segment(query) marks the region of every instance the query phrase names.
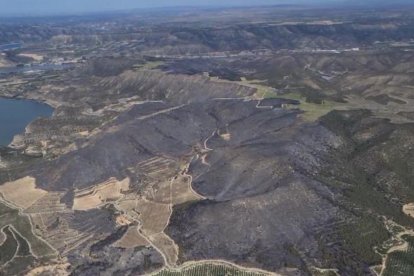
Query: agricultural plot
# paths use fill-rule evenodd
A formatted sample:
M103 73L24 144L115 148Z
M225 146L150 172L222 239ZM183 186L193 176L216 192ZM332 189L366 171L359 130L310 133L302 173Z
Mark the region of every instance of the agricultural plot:
M9 232L7 235L9 239L14 239L16 242L16 247L12 246L11 248L5 248L6 252L10 252L15 251L11 259L6 262L3 266L3 269L6 274L13 275L17 275L18 272L25 270L28 266L32 264L37 260L32 256L29 245L25 238L23 237L12 227L7 226L5 230Z
M174 160L168 158L162 157L154 157L137 164L135 169L136 171L144 174L148 177L152 179L162 180L167 179L173 176L179 169L179 164Z
M196 264L189 266L177 269L164 269L152 276L261 276L270 275L270 273L259 272L246 270L233 266L225 264L202 263L198 265Z
M18 245L17 241L14 237L10 229L10 227L6 226L1 230L2 232L6 237L5 241L3 243L0 247L0 265L4 265L11 261L17 252L17 249Z
M49 213L50 214L65 212L71 212L71 210L67 209L65 204L64 204L60 202L62 197L63 197L64 193L56 192L49 192L41 198L39 199L27 208L24 211L25 214L35 215L42 214L46 217Z
M116 180L115 178L111 178L111 179L92 188L76 192L73 207L74 210L87 210L96 208L105 203L111 201L115 201L119 199L124 195L121 193L127 191L129 188L129 179L127 178L121 181Z
M187 175L188 165L189 160L185 161L183 160L179 161L163 157L154 157L141 162L131 169L131 173L139 174L143 180L139 193L129 193L115 203L116 208L121 211L124 222L128 221L129 228L123 237L114 245L121 248L131 248L150 245L157 249L163 256L165 261L170 265L175 265L178 260L178 247L170 237L163 232L168 224L172 211L172 206L190 201L198 200L202 198L193 191L191 185L191 176Z
M31 249L27 240L22 236L11 226L4 226L1 230L4 235L5 235L6 239L3 244L0 245L0 275L16 275L20 272L25 270L31 265L36 262L36 258L32 255Z
M140 216L140 220L144 222L143 227L142 225L142 230L144 234L149 235L155 234L163 232L167 225L171 212L168 205L164 204L155 203L150 201L142 200L138 200L136 209Z
M137 226L131 226L133 227L129 227L127 231L122 238L115 243L115 247L125 248L125 249L138 247L143 246L148 246L149 244L147 240L140 234Z
M172 239L164 233L160 233L149 236L149 238L153 245L157 248L164 254L166 263L170 265L173 265L177 263L178 259L179 249L178 247Z
M202 199L202 197L193 191L191 185L191 177L183 174L179 174L171 180L169 179L158 183L152 187L151 192L147 192L146 198L155 202L159 203L176 205L187 202Z
M30 246L30 250L32 255L39 258L46 257L55 256L55 251L46 243L33 234L32 229L32 225L29 217L19 214L17 210L13 209L2 203L0 203L0 215L2 219L0 221L0 228L3 228L9 226L13 227L13 231L19 234L20 237L25 239Z
M90 237L88 233L82 233L70 227L70 223L68 220L70 219L70 215L65 215L57 213L53 214L52 213L48 214L42 214L32 215L32 220L36 228L36 233L42 237L46 240L57 250L63 255L69 252L82 242L86 240Z
M11 267L11 264L5 267L10 275L16 273L25 269L25 265L29 265L36 259L41 259L55 257L57 251L63 256L93 237L88 231L81 231L74 229L70 226L73 220L73 210L66 208L66 205L60 202L65 193L57 192L47 192L36 187L35 179L30 177L26 177L16 181L4 184L0 188L0 192L3 198L10 206L0 203L0 214L3 218L0 222L0 228L3 228L2 240L6 237L5 243L2 244L8 248L3 251L6 252L13 251L13 240L9 234L11 232L18 245L18 251L15 255L15 258L19 258L20 267ZM98 187L98 193L103 196L108 194L107 187L121 189L129 184L125 181L109 181L109 183L104 183ZM6 256L1 259L7 259ZM16 209L20 209L21 213ZM89 221L85 225L89 225Z
M174 205L178 205L184 203L197 200L201 200L203 197L193 191L191 184L192 178L191 180L191 176L185 175L179 175L174 181L172 184L171 189L172 204Z
M159 251L168 265L174 266L178 260L178 247L175 243L164 231L169 221L174 205L203 198L195 193L191 186L192 178L187 173L189 160L183 160L179 161L163 157L155 157L138 164L133 171L142 176L145 182L141 190L137 192L130 191L130 178L119 180L112 178L93 187L81 190L75 190L73 207L69 210L62 201L65 194L61 192L49 192L36 188L35 178L27 177L1 186L1 194L3 198L11 207L2 204L0 212L4 219L0 222L1 231L2 250L0 261L9 274L25 270L28 266L41 257L55 256L57 251L61 256L65 256L80 246L95 238L92 233L96 226L93 221L83 222L75 227L75 213L86 212L101 208L108 203L112 203L120 211L115 220L118 225L129 226L126 232L113 246L118 248L129 249L145 246L152 246ZM14 267L12 260L17 259L20 267Z
M16 206L20 208L27 208L39 199L46 195L47 191L36 188L35 179L31 177L26 177L21 179L20 179L13 182L9 182L4 184L0 186L0 193L4 199Z
M401 237L408 242L408 248L404 251L395 251L389 254L387 261L385 265L386 266L384 271L383 276L396 276L398 275L403 276L407 276L414 275L414 237L406 235Z
M34 233L39 236L48 241L49 244L63 255L65 254L75 247L81 242L90 237L88 233L82 233L70 227L70 222L73 218L73 210L66 208L65 204L61 203L61 199L65 193L55 192L49 192L32 204L27 208L23 210L24 214L29 215L33 226Z

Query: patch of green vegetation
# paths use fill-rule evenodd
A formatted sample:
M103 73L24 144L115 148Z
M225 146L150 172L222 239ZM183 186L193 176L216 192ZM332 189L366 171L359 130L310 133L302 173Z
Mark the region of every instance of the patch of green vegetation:
M0 228L11 225L29 242L31 246L32 252L38 256L54 256L55 252L50 246L33 234L32 230L32 226L30 220L27 216L23 216L19 214L18 210L13 209L2 203L0 203L0 218L1 216L0 224Z
M391 151L396 152L395 147L389 150L382 149L384 145L381 140L377 140L370 144L364 142L359 144L352 139L355 126L362 118L369 117L371 112L363 110L348 112L334 111L320 119L323 125L338 135L342 136L345 140L349 141L348 145L338 157L340 166L333 165L331 170L326 170L321 173L325 178L321 180L328 185L337 184L329 179L335 179L348 184L339 186L342 190L350 209L365 210L370 213L386 217L405 227L414 227L414 220L403 213L401 205L390 201L390 197L379 184L377 178L363 167L354 162L355 158L360 156L364 157L367 151L367 147L378 146L382 148L380 151L387 152ZM396 157L392 159L390 158L393 162L384 161L378 164L373 162L378 168L378 170L383 169L385 164L395 163L391 165L401 168L399 169L390 167L389 171L396 171L397 176L408 174L410 170L405 165L398 161L397 156L405 162L409 163L410 159L405 158L400 153L396 153ZM398 143L391 142L386 144L398 145ZM390 154L385 155L390 157Z
M400 199L401 198L408 202L414 202L414 150L410 149L407 149L402 152L395 148L395 145L403 145L404 141L404 136L402 136L402 139L394 139L384 151L383 156L385 157L384 164L389 170L394 172L398 177L401 182L399 184L392 192L396 193ZM411 135L405 134L409 137Z
M390 238L389 234L385 227L381 222L374 218L370 216L363 216L353 223L342 225L339 230L339 234L343 241L344 247L347 248L353 252L358 255L361 260L370 265L380 264L382 262L382 258L379 254L374 251L374 247L375 247L380 245Z
M410 227L414 226L413 220L402 212L400 205L390 202L385 193L377 189L377 184L374 178L353 164L349 164L349 173L353 177L346 182L353 183L345 191L344 195L354 204L361 207L364 210L383 216L390 218L397 223L401 225Z
M310 100L308 98L296 93L291 93L287 94L273 96L271 97L276 97L295 100L301 101L299 106L294 105L290 106L287 106L287 108L295 108L299 107L300 109L304 111L303 118L307 121L315 121L321 117L327 114L334 109L342 106L343 107L344 105L340 103L328 100L323 100L321 99L317 101ZM319 101L321 103L315 103Z
M273 98L277 97L277 92L272 88L268 86L255 82L249 82L251 81L247 82L249 86L253 87L257 89L257 92L256 92L259 98L265 98L263 99L269 98ZM246 84L246 82L242 80L242 84Z
M315 121L324 115L325 115L336 108L343 106L344 108L344 104L337 102L324 99L323 95L316 91L309 91L306 95L302 95L298 93L278 94L276 90L273 88L262 83L265 81L255 80L249 80L242 78L239 84L251 87L258 89L257 90L256 94L258 98L280 98L296 100L300 101L300 105L288 105L287 108L299 108L304 111L303 118L307 121Z
M26 270L36 262L35 258L31 256L26 256L20 257L22 256L16 256L8 265L4 267L4 275L25 275L21 272L27 271Z
M391 238L383 243L383 244L377 247L376 248L376 252L377 252L382 255L386 255L392 247L396 245L396 241L399 239L396 240L395 237L398 237L400 232L405 231L401 226L402 231L393 225L388 225L388 227L387 228L390 233L390 237L391 236L395 238Z
M384 243L390 236L386 228L381 221L371 215L363 215L357 219L346 221L342 221L330 229L328 229L319 236L318 243L321 254L321 258L323 261L322 268L318 271L335 273L335 270L325 268L334 268L338 269L338 274L341 275L366 275L368 266L380 265L382 262L382 256L376 252L376 248Z
M239 269L235 267L229 265L217 264L201 264L199 265L189 266L188 268L184 268L179 270L169 269L164 269L157 273L153 276L258 276L267 275L267 274L255 272L245 271Z
M17 253L20 256L31 256L30 249L28 242L18 233L12 229L11 229L13 232L16 239L19 244L19 249Z
M275 89L263 83L266 81L258 80L249 80L243 77L242 76L241 81L237 81L238 84L250 87L257 89L256 96L259 98L272 98L277 97L277 94ZM213 80L216 78L212 78Z
M160 66L165 64L165 62L161 61L149 61L144 64L141 64L133 66L134 68L139 69L152 70L156 69Z
M3 230L4 235L6 235L6 239L0 247L0 265L3 265L11 260L15 254L16 253L18 244L11 231L9 227L5 227Z
M407 251L396 251L389 254L386 264L386 266L383 276L394 276L398 275L405 276L409 276L414 275L414 237L406 235L401 237L409 243Z
M339 187L343 192L345 206L360 218L353 224L342 226L341 235L345 248L357 255L357 258L370 265L378 265L383 261L379 254L385 255L391 247L395 245L395 240L389 238L395 237L405 229L400 226L409 227L414 227L414 220L403 213L401 205L390 200L390 193L398 192L380 185L377 178L373 173L366 169L370 164L365 167L354 161L360 157L365 157L374 146L376 152L380 152L377 158L382 158L371 161L376 166L378 171L393 172L394 177L398 176L401 182L397 181L399 189L403 187L411 188L413 167L411 158L412 154L407 150L400 150L401 145L407 144L406 140L410 135L393 131L391 136L389 132L389 128L384 122L380 125L382 133L369 140L361 142L353 138L354 132L358 131L358 124L364 118L371 116L371 112L364 110L345 112L334 111L322 118L323 125L342 137L348 142L337 158L342 161L340 166L332 165L332 171L327 170L321 174L326 174L322 181L331 185L330 178L337 178L348 185L338 185L334 182L332 186ZM394 222L386 228L378 217L384 217ZM397 193L397 197L391 193L392 198L404 198L404 194L408 199L409 193ZM414 275L414 274L399 274L394 271L387 275ZM342 267L350 267L350 264L346 262Z

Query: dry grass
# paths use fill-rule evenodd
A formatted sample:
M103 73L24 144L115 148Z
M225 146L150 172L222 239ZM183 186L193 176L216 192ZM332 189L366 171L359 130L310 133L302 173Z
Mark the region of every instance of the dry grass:
M90 194L92 195L76 198L74 199L73 210L87 210L96 208L103 204L105 201L97 194Z
M60 192L48 192L47 194L38 200L29 207L24 210L24 213L29 214L53 213L67 212L71 212L71 210L67 209L66 205L63 203L61 203L61 200L64 195L64 193Z
M143 199L138 201L136 206L136 210L139 214L139 218L142 223L142 232L147 236L163 232L166 227L170 217L171 213L170 207L166 204L161 204Z
M145 193L145 197L147 200L159 203L166 204L170 204L171 202L171 180L166 179L166 180L157 183L148 188Z
M32 59L36 61L41 61L45 58L44 57L38 54L32 53L20 53L19 56L23 57L27 57Z
M114 201L119 200L124 195L121 193L129 190L129 178L119 181L114 178L110 178L109 180L96 186L92 188L76 192L73 206L73 210L87 210L96 208L105 203L109 201Z
M130 218L135 220L140 223L140 227L131 227L116 245L117 247L126 248L133 248L139 246L151 245L156 247L165 257L167 264L174 264L177 260L178 248L170 238L163 232L168 224L171 214L171 205L167 204L150 201L144 198L138 198L134 200L130 199L122 200L117 203L117 207L122 211Z
M191 177L189 176L183 175L179 175L175 181L173 183L171 188L171 192L172 204L176 205L184 203L191 201L200 200L202 199L202 197L194 192L191 186Z
M0 186L0 192L3 196L5 200L22 209L25 209L29 207L33 204L38 200L47 194L48 192L43 190L36 187L35 179L32 177L26 177L12 182L8 182Z
M410 203L403 206L403 212L407 215L413 217L414 217L414 203Z
M175 205L187 202L201 199L202 197L198 195L192 190L191 185L191 177L182 175L178 175L172 180L165 181L157 184L157 188L155 192L153 191L146 199L159 203L167 204L171 204Z
M133 227L129 227L129 228L122 238L115 243L115 247L125 248L126 249L138 247L143 246L148 246L150 245L148 241L139 233L138 226L131 226Z
M178 249L178 247L172 239L164 233L160 233L150 236L149 238L155 247L161 251L162 252L166 259L167 264L172 265L176 264L178 260L179 247Z
M64 276L69 275L69 271L70 265L69 263L62 263L58 264L54 264L43 266L37 267L29 271L26 275L27 276L36 276L45 275Z
M117 215L116 222L117 224L121 226L130 225L132 222L124 215L119 215L118 217Z

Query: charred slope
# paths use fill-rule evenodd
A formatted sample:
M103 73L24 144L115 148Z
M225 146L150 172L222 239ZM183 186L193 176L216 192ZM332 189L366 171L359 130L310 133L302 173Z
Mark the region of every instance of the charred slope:
M230 80L239 80L243 77L254 80L266 80L267 84L281 92L301 93L306 97L314 97L321 94L325 98L334 98L343 100L350 95L360 96L384 105L390 102L402 105L403 101L398 101L398 97L411 94L410 88L413 83L412 72L414 72L414 58L410 53L402 50L394 49L390 50L364 50L351 52L331 53L315 53L304 51L291 52L287 51L273 54L220 59L186 59L171 61L160 68L169 72L189 74L200 74L206 71L212 76Z
M381 263L382 259L373 249L391 237L383 224L389 219L405 226L413 227L414 221L402 213L402 205L413 200L410 190L412 186L412 154L400 148L409 149L412 142L412 125L394 125L385 120L373 119L367 111L344 112L335 111L324 117L320 126L286 130L279 132L261 133L260 138L224 146L213 137L208 146L214 149L206 160L208 166L195 162L191 168L194 188L210 200L180 206L175 209L167 232L180 244L182 261L220 258L272 270L279 270L285 267L298 267L304 274L308 266L339 268L341 275L371 274L369 266ZM237 141L238 131L233 128L234 141ZM360 239L358 233L364 233Z
M254 141L263 132L273 132L293 124L297 111L287 111L256 108L257 101L229 100L212 100L207 102L178 106L173 106L162 103L146 103L135 107L103 130L101 134L91 140L84 143L79 150L61 157L50 164L41 165L46 169L38 174L39 180L39 185L48 189L59 189L83 188L98 183L111 176L124 177L127 169L141 161L155 155L163 155L178 158L193 153L193 147L202 147L205 140L218 129L230 124L237 129L247 129L247 125L257 132L249 132L235 139L250 140ZM54 170L50 171L45 168L53 166Z
M211 100L203 102L176 106L160 102L139 104L120 116L94 137L79 144L78 150L37 166L35 176L39 187L49 191L67 191L64 201L71 207L74 190L91 187L112 177L122 179L129 176L134 190L138 192L143 184L141 176L128 170L141 162L157 156L175 159L192 158L188 173L192 176L193 188L207 199L175 207L167 232L180 247L181 260L223 259L241 264L277 271L293 266L301 274L306 274L311 266L338 268L343 275L370 274L369 266L381 263L381 257L372 249L390 238L382 218L390 219L404 226L413 226L413 220L401 213L402 204L414 200L410 193L412 174L410 154L396 147L401 144L410 149L412 142L412 125L395 125L383 120L372 118L368 111L330 112L320 123L306 124L297 121L298 111L257 107L258 101L230 100ZM102 269L113 269L107 253L100 255ZM71 256L80 270L82 263L75 251ZM111 252L118 258L124 253ZM86 217L92 213L78 213ZM97 269L92 264L89 269Z
M149 102L135 106L104 128L101 133L79 144L78 150L37 167L35 176L39 187L51 191L66 191L65 203L72 206L74 190L91 187L112 177L120 179L130 176L134 190L139 191L143 184L141 176L129 170L143 161L158 156L163 156L177 160L192 157L188 173L192 176L192 187L207 200L175 207L167 232L180 246L181 261L208 259L223 259L241 264L277 271L287 267L295 267L304 274L310 266L338 268L345 274L368 273L369 266L381 263L381 257L372 250L390 237L381 219L385 217L405 226L413 225L412 220L401 212L402 205L414 200L411 194L410 155L394 147L402 144L409 148L412 143L411 125L395 125L384 120L372 118L369 112L360 111L346 112L332 112L319 123L311 124L300 123L296 118L298 111L257 107L258 101L230 100L210 100L203 102L176 106L160 102ZM363 240L356 239L357 232L371 230Z
M128 99L136 101L154 101L161 100L177 104L184 104L192 102L201 102L212 98L233 97L247 97L253 95L256 91L256 89L235 84L213 81L206 77L200 76L172 75L157 71L145 70L132 71L128 70L118 75L84 77L88 68L85 71L68 73L65 77L65 85L62 86L62 81L51 81L50 84L57 87L62 87L62 89L53 89L47 92L47 98L66 104L85 105L91 107L95 110L107 107L112 104L118 104L121 99ZM73 79L78 80L73 83Z
M193 188L209 199L202 202L180 206L175 209L168 229L169 234L180 244L182 261L206 259L223 259L275 271L288 267L297 267L303 274L313 258L319 259L319 253L317 233L330 223L345 219L350 219L351 215L341 210L334 201L338 195L325 184L312 177L323 167L327 153L341 145L342 141L320 126L296 127L283 123L283 111L277 117L267 121L252 115L246 120L255 122L256 127L240 127L243 121L230 124L223 129L231 134L231 139L227 142L218 135L213 136L207 144L212 150L204 161L200 160L195 161L190 168L193 179Z
M180 217L174 216L169 231L182 248L184 259L219 258L274 270L290 265L306 270L305 260L296 254L296 250L310 252L308 258L314 257L317 251L317 241L310 231L340 217L346 216L332 202L332 192L324 185L309 178L302 170L311 174L315 173L329 147L338 147L341 142L325 129L317 126L296 126L297 111L256 107L257 101L229 100L214 100L178 107L152 103L147 112L141 110L146 104L137 106L121 117L94 139L77 151L62 157L51 163L43 165L36 175L38 186L48 190L74 190L92 186L114 176L120 179L128 175L133 178L135 187L139 189L140 181L139 176L130 176L127 169L152 156L169 156L177 159L190 155L195 157L189 172L194 178L194 188L209 199L190 207L191 212ZM193 237L188 241L180 235ZM233 226L240 230L235 234ZM70 196L65 199L70 204Z

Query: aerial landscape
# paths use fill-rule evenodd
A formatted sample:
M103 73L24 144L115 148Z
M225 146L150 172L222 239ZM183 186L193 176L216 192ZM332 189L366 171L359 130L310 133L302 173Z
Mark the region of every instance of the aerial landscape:
M0 275L27 275L32 276L81 275L224 276L307 275L324 276L346 275L414 276L414 4L410 1L276 1L185 1L104 1L0 0L0 70Z

